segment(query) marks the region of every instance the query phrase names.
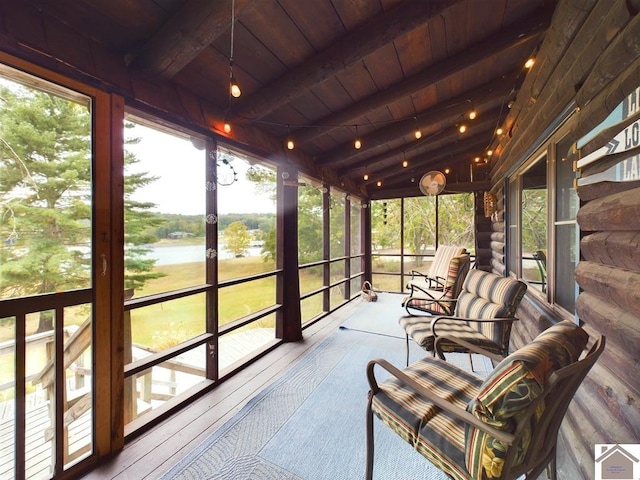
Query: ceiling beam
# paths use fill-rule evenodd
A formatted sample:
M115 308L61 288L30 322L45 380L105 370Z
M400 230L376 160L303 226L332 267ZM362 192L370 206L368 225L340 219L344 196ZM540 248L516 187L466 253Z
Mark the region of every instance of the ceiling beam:
M491 103L509 94L512 90L518 74L521 69L497 79L492 80L473 90L465 92L458 96L438 104L434 107L420 113L416 119L408 118L383 127L361 137L363 148L355 150L351 141L344 143L316 160L317 165L329 165L348 160L357 156L362 156L363 152L413 133L416 128L427 130L430 126L443 122L454 122L463 117L470 109L470 99L476 109L487 103Z
M493 130L496 125L495 119L500 113L498 108L482 116L487 117L484 121L474 122L465 134L460 134L455 125L446 128L438 132L427 137L423 137L424 141L420 146L408 148L406 144L376 156L361 160L355 163L340 169L336 172L339 177L352 176L359 175L360 171L357 174L353 173L366 167L368 173L374 173L385 166L382 166L395 156L407 152L406 158L411 164L413 159L436 151L441 148L448 148L448 145L458 142L466 142L477 136L482 136L486 147L489 143L493 135ZM437 143L439 146L434 148Z
M418 27L423 25L430 19L439 15L447 8L462 0L405 1L388 10L370 19L361 26L324 50L314 55L245 99L241 100L233 112L239 120L259 120L281 106L290 102L299 96L309 91L312 87L341 72L368 55Z
M232 0L189 0L178 12L157 31L139 51L128 56L129 69L133 71L141 71L147 74L160 76L169 80L193 60L199 53L230 28L231 22ZM257 0L235 0L235 14L236 20L254 4Z
M428 155L422 155L421 158L414 158L409 167L403 168L399 165L391 166L379 171L375 172L365 184L366 185L374 184L377 180L389 181L391 178L395 181L400 181L404 179L409 179L417 175L421 176L428 169L432 169L433 165L439 162L449 160L454 162L458 159L469 158L478 154L478 151L486 147L488 137L484 134L478 134L473 137L428 153Z
M354 104L343 110L315 122L319 126L327 126L323 128L295 131L296 142L301 145L330 132L342 125L349 124L373 111L386 106L461 72L508 50L536 40L549 26L552 12L546 9L541 9L535 14L503 31L493 35L481 42L474 45L455 56L432 65L381 92L372 95Z

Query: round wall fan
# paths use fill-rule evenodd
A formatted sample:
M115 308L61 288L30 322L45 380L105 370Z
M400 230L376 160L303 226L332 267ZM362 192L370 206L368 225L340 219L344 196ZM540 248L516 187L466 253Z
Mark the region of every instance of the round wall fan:
M419 183L419 187L421 191L424 195L434 196L439 194L443 191L446 184L446 178L444 174L438 171L430 171L425 174L421 178Z

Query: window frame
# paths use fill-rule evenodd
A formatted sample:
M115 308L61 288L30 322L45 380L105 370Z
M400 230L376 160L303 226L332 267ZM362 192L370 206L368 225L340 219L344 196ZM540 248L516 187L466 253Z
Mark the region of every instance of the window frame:
M554 313L563 318L576 320L575 308L571 311L557 301L558 291L562 288L569 288L565 285L561 285L556 277L558 263L560 259L557 250L558 240L557 227L561 225L575 225L576 230L575 243L575 257L573 261L577 264L580 256L579 231L575 213L572 219L558 220L557 202L558 198L557 179L557 164L567 152L559 152L557 147L571 138L572 127L574 123L570 114L559 122L557 128L539 142L520 163L505 175L503 184L505 195L505 227L506 245L505 254L507 275L530 284L522 275L522 240L521 236L522 220L521 203L522 205L523 174L537 162L546 157L547 213L547 229L546 236L547 248L546 271L546 292L531 287L527 291L528 296L542 302ZM575 165L572 165L575 202L579 202L575 188ZM573 280L574 303L578 295L578 286Z

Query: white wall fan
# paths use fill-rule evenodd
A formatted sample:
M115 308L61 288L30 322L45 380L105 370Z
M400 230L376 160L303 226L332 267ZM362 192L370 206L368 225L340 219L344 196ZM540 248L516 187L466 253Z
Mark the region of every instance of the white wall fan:
M441 172L437 171L429 171L422 176L419 183L419 187L421 192L425 195L430 196L434 196L440 194L444 190L446 183L446 179L445 175Z

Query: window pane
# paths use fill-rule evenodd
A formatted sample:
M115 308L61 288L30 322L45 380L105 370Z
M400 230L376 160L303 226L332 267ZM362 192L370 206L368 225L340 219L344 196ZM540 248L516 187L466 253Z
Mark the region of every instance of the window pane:
M422 197L407 198L404 202L404 249L406 254L428 254L432 255L436 249L436 197L420 196ZM400 231L399 224L396 230Z
M275 269L276 241L276 175L274 170L258 164L256 159L246 157L237 152L219 148L217 153L218 199L218 239L219 279L238 278Z
M556 214L555 237L555 266L554 301L573 314L575 307L575 299L577 295L577 286L574 276L575 265L578 260L579 242L575 220L579 205L579 200L574 185L574 174L572 164L564 156L569 150L571 144L569 139L564 139L556 145Z
M92 187L91 116L89 99L60 88L60 95L51 93L56 87L43 91L28 87L0 75L0 197L2 201L0 207L0 298L14 298L91 287Z
M250 355L257 350L273 341L275 337L275 314L270 314L250 324L237 329L220 336L219 341L219 369L223 370L228 367Z
M438 196L438 245L454 245L466 248L468 252L473 253L475 249L474 218L475 211L474 204L474 197L473 193L458 194L442 195Z
M144 124L133 118L128 118L125 130L125 288L130 289L134 297L175 290L205 283L205 162L206 154L203 148L197 148L184 134Z
M378 200L371 202L372 246L373 253L398 253L400 249L401 215L401 201L397 199L395 200L386 200L382 201Z
M331 189L330 200L330 257L333 258L342 257L346 255L345 244L345 209L346 205L344 193L335 189Z
M579 242L577 231L576 224L556 226L556 247L555 280L555 301L572 314L575 310L575 301L577 294L577 286L574 275Z
M519 200L518 177L514 175L510 180L508 186L508 227L507 236L508 258L507 265L510 272L515 275L518 275L519 254L520 250L519 248L518 229Z
M547 164L546 155L540 159L522 175L521 228L520 232L522 255L522 278L528 282L534 288L546 293L546 270L542 268L542 263L539 259L542 255L546 258L547 244L547 201L546 168Z
M323 258L323 196L322 189L313 185L307 180L306 185L298 187L298 257L300 265L324 259Z

